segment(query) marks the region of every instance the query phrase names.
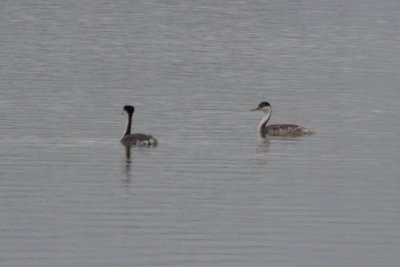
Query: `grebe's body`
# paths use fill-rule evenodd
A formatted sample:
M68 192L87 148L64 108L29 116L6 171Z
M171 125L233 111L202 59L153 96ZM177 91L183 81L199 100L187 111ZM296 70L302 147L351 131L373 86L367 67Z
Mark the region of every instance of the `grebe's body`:
M138 133L134 134L132 134L125 136L121 139L121 143L129 145L146 146L157 146L158 142L155 138L150 135L149 135Z
M125 145L149 146L157 146L158 142L155 138L150 135L139 133L137 133L131 134L132 123L132 119L134 111L134 107L132 106L124 106L124 110L127 114L127 124L125 132L123 138L121 139L121 143Z
M311 130L294 124L274 124L267 126L267 122L268 122L271 116L272 110L270 104L267 102L261 102L258 107L252 110L253 111L259 110L264 112L263 118L258 126L258 132L260 137L264 138L267 136L274 136L293 137L297 137L310 135L315 133Z

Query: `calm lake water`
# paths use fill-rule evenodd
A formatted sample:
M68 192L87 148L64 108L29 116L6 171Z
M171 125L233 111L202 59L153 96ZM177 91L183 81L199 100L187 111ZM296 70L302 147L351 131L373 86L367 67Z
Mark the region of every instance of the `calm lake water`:
M0 2L0 266L380 266L398 266L400 259L400 134L399 114L400 110L400 1L316 1L312 0L198 1L104 1L18 0ZM259 139L256 129L262 114L248 111L264 100L269 101L274 109L270 123L296 123L318 132L312 137L295 139L275 138ZM160 141L157 148L132 148L129 160L120 141L125 125L121 107L127 104L135 105L135 132L151 133Z

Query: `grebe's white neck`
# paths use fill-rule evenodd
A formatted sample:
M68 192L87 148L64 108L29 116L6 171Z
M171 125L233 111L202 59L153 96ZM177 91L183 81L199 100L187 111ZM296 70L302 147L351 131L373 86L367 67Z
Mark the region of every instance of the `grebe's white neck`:
M263 129L267 128L266 127L266 125L271 116L272 111L270 107L265 107L261 109L264 113L263 117L258 126L258 131L259 135L263 135Z
M133 118L132 118L133 116L132 115L134 114L126 112L125 113L127 117L126 125L126 129L123 136L130 135L131 133L132 124Z

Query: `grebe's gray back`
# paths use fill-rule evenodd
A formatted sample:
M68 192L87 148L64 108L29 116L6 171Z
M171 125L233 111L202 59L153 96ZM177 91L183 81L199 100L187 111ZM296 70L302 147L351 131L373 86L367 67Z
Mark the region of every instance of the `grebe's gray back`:
M264 101L260 102L257 108L250 110L253 111L263 111L264 115L261 121L258 126L258 132L261 137L264 138L268 135L269 136L274 136L295 137L304 136L313 134L314 132L309 129L293 124L274 124L267 126L267 122L268 122L271 116L272 110L271 106L268 102Z
M124 106L123 110L127 113L127 124L125 132L123 138L121 139L121 143L127 145L149 146L157 146L158 142L155 138L150 135L139 133L137 133L131 134L131 128L133 128L132 123L134 110L133 106L126 105L128 106Z

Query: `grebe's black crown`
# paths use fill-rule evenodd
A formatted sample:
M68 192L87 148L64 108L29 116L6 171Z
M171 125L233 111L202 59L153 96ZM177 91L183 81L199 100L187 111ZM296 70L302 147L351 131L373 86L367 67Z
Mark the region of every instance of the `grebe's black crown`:
M271 107L269 103L265 101L261 102L260 102L258 106L258 109L261 109L265 107Z
M135 113L134 112L134 107L129 105L125 105L127 106L124 106L123 110L127 112L129 114Z

